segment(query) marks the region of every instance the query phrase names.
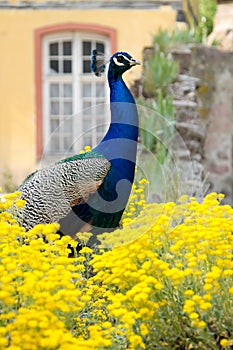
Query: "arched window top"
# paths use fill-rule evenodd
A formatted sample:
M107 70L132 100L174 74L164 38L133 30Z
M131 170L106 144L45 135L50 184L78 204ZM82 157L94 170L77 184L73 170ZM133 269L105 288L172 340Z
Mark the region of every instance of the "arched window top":
M110 50L112 54L116 49L116 30L113 28L96 24L78 23L61 23L63 24L59 24L51 25L39 28L35 30L35 34L36 46L39 45L42 36L47 34L54 33L69 31L73 31L86 32L94 33L102 35L106 35L109 39L111 47Z

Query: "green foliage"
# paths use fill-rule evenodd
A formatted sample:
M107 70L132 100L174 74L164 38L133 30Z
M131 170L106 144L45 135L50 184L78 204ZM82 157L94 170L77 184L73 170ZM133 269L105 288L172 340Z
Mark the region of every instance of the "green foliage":
M191 43L198 43L205 42L208 35L212 32L213 28L214 17L217 9L217 4L216 0L199 0L199 22L195 29L193 25L192 29L180 30L176 27L171 33L166 30L160 30L159 33L154 36L153 40L153 44L157 51L163 52L166 54L174 47Z
M160 30L153 38L153 44L156 50L160 52L166 53L167 54L171 45L171 34L166 30Z
M165 162L164 161L164 157L161 156L164 152L163 148L168 146L168 141L171 137L173 133L174 129L175 120L174 115L174 109L172 99L168 94L164 99L160 90L157 96L157 101L151 100L139 99L137 103L142 106L147 108L140 108L140 136L142 145L147 149L151 151L156 153L161 163Z
M168 54L171 49L175 47L175 48L186 44L198 42L199 40L194 30L186 29L188 30L180 30L176 28L170 33L166 30L160 30L153 38L153 44L156 50L157 51L162 52L166 54Z
M175 183L174 172L172 172L172 153L170 150L171 143L173 139L175 131L175 116L173 103L171 97L167 95L164 98L160 90L155 100L149 99L138 99L137 103L139 112L140 132L140 146L138 152L138 158L137 162L138 166L138 171L137 176L140 180L141 177L147 176L149 183L150 200L161 200L168 196L170 200L176 197L176 188L173 188ZM173 177L172 182L169 176Z
M202 39L202 41L205 41L206 37L212 32L213 28L214 15L215 15L217 8L217 4L216 0L207 0L209 1L203 0L199 0L199 4L200 20L199 25L197 29L197 31L199 35Z
M169 84L171 84L178 72L179 67L177 62L174 61L170 56L160 52L158 52L154 55L150 57L145 68L143 82L144 94L148 97L152 97L157 95L159 90L162 90L163 94L164 95Z

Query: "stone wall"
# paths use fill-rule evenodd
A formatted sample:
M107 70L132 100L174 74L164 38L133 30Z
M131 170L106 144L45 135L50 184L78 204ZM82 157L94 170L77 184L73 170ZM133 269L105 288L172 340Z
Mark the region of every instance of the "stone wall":
M169 88L169 93L173 96L176 113L176 128L179 137L173 143L174 154L179 160L179 164L182 175L183 186L186 190L187 194L195 196L200 200L209 192L214 191L225 194L225 198L224 202L233 205L233 176L232 172L233 164L233 52L225 52L216 48L203 45L192 45L181 48L175 49L171 52L174 59L178 61L180 65L180 70L179 74L173 83ZM145 57L150 53L148 48L145 52Z
M186 75L179 75L171 88L176 108L177 129L184 141L189 151L189 158L193 165L194 194L198 197L212 191L220 192L225 194L225 203L233 204L233 176L232 171L233 149L233 57L233 53L220 50L216 48L203 45L194 45L180 50L174 50L172 54L174 58L179 61L181 74L184 71ZM183 159L184 166L188 160L188 156L187 159Z
M200 79L199 87L196 94L200 120L206 131L206 135L204 143L204 157L203 161L205 173L207 174L210 185L209 191L215 191L224 193L226 197L225 200L226 203L233 204L233 180L232 176L233 144L233 64L233 53L220 50L216 48L200 45L192 46L191 54L190 73Z
M206 133L205 127L201 122L198 111L198 106L196 92L199 85L200 81L197 77L191 76L187 70L185 70L186 74L179 74L174 83L169 88L169 93L173 96L176 118L176 126L177 136L172 145L174 156L176 160L176 167L178 167L180 172L179 177L183 183L180 188L185 188L185 193L191 196L195 196L197 199L201 200L206 191L205 174L203 162L204 156L203 152ZM178 52L173 52L173 56L180 57L183 61L182 50ZM191 57L191 50L188 55Z

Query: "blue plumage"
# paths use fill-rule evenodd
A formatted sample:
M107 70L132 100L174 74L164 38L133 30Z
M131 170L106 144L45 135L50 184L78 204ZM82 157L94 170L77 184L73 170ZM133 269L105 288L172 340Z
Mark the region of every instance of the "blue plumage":
M108 130L101 143L90 152L65 159L46 169L39 170L26 179L20 188L22 192L22 198L26 199L27 203L24 213L23 224L28 229L38 223L47 223L55 221L60 222L60 233L70 235L75 238L75 234L79 231L91 231L93 235L89 245L97 242L96 235L105 231L110 231L118 226L129 197L134 178L137 148L138 130L138 117L137 108L133 97L122 78L124 72L139 63L126 52L117 52L110 59L108 71L108 80L110 91L111 122ZM103 55L93 50L91 68L98 77L104 72L106 65Z
M96 242L96 235L105 231L110 231L118 226L122 215L127 204L134 178L137 148L138 130L138 117L137 108L133 97L122 78L122 74L133 66L140 63L131 57L128 53L122 52L118 52L113 55L110 60L108 72L108 80L110 91L111 122L108 131L98 146L93 150L103 155L110 162L111 166L102 184L95 194L91 195L86 203L72 207L71 217L75 212L77 226L72 224L72 228L63 227L63 220L60 221L61 227L61 231L67 233L72 231L76 233L82 221L90 224L93 237L89 243L90 245ZM94 50L92 58L92 68L97 75L103 71L103 58L99 63L97 59L98 56ZM66 223L74 221L66 218Z

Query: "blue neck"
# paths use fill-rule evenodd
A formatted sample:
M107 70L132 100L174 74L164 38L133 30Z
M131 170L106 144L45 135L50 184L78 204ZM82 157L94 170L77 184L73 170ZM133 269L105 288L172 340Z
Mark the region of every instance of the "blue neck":
M113 72L110 70L109 69L108 76L108 81L110 89L110 102L124 102L136 104L133 96L128 88L122 78L122 75L119 75L115 76Z
M95 149L105 155L110 160L116 158L125 158L125 153L127 152L127 159L131 158L134 163L136 160L136 156L138 133L138 116L137 109L134 98L124 82L121 75L115 76L110 69L108 75L108 79L110 90L111 123L107 132L100 144Z

